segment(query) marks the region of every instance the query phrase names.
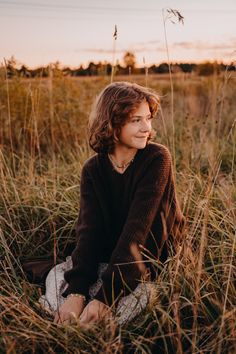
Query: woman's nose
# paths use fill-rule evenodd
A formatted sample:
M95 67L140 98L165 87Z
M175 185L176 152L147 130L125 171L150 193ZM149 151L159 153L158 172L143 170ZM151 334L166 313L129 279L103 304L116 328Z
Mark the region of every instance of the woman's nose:
M144 121L141 127L141 131L146 132L147 131L151 131L151 122L149 119L148 121Z

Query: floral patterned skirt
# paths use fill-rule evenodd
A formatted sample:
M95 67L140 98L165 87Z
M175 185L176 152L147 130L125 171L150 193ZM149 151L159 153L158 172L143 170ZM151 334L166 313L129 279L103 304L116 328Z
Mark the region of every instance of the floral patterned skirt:
M49 312L54 313L63 303L65 299L62 295L68 285L64 278L64 273L72 268L72 260L70 256L62 263L57 265L51 269L46 279L46 288L45 295L41 296L39 300L42 307ZM126 296L120 299L118 303L116 308L115 317L119 324L123 324L128 322L133 319L145 309L150 300L150 297L154 288L152 283L142 282L135 288L133 292ZM98 272L98 277L95 283L90 286L89 291L89 302L92 301L94 297L102 286L102 281L101 277L103 273L106 269L108 265L107 263L99 263Z

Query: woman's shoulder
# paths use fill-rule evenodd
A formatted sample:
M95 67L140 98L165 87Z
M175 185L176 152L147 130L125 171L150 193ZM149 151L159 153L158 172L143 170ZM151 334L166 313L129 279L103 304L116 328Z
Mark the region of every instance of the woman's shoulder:
M86 170L88 172L92 170L94 168L95 168L97 161L96 163L97 159L97 155L98 155L96 152L95 154L91 156L87 159L85 161L83 165L83 168L81 168L85 171Z
M166 146L159 143L153 142L149 142L144 149L140 150L139 155L137 161L137 168L136 175L138 176L140 175L154 173L159 170L160 166L164 169L169 171L172 161L171 155L169 150Z
M159 143L153 142L149 142L145 149L144 149L147 155L151 158L160 157L160 156L165 157L169 159L171 159L171 154L168 148L164 145Z

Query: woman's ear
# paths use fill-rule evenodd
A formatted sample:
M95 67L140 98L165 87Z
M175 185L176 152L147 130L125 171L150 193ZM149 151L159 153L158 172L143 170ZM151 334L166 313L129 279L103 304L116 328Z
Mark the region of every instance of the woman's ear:
M114 130L113 136L114 138L114 142L118 143L120 140L119 139L117 130Z

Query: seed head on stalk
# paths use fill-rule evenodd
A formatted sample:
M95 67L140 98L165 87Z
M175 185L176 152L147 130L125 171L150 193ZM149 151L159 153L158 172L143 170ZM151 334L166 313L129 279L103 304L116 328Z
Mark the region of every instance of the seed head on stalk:
M116 41L117 38L117 25L115 25L115 28L113 36Z
M173 85L171 69L170 58L168 44L167 38L166 23L169 19L173 24L180 23L184 24L184 18L180 13L178 10L169 8L163 8L162 11L163 22L164 30L165 42L167 55L169 74L170 81L171 95L171 112L172 132L172 137L173 135L172 144L173 163L174 167L176 163L175 154L175 136L174 115L174 98Z
M113 35L113 52L112 65L111 78L111 82L112 84L115 70L115 60L116 46L116 42L118 34L117 29L117 25L115 25L115 29Z
M145 85L147 88L148 82L148 68L146 64L145 57L143 57L143 62L145 70Z
M167 9L166 10L167 14L166 19L170 20L173 24L176 24L176 20L177 20L179 24L180 23L184 25L184 18L180 13L178 10L169 8Z

